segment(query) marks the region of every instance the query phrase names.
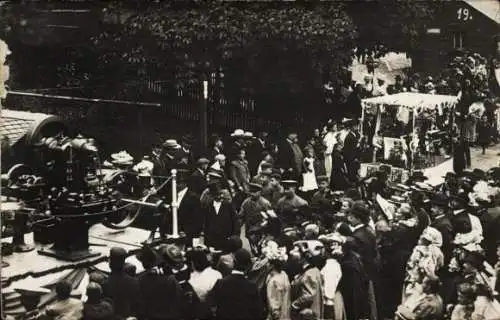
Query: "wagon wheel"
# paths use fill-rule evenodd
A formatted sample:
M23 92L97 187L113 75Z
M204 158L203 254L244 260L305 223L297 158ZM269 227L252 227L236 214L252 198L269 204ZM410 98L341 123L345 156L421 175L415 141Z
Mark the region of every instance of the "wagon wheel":
M148 193L141 197L134 196L134 190L126 188L121 188L120 194L124 196L118 201L116 205L117 210L109 214L103 222L104 225L112 229L123 229L134 223L141 214L154 214L154 209L135 203L130 203L122 198L130 198L142 202L147 202L153 204L157 203L162 197L156 193ZM115 180L107 181L112 184L115 181L123 181L123 177L127 177L126 173L120 172L116 174Z
M7 180L9 185L11 185L17 181L20 176L27 174L33 174L33 170L28 166L22 163L20 163L11 167L6 174L2 176L2 179L6 179Z
M143 206L133 203L129 203L123 200L119 200L116 206L118 210L109 214L103 222L103 225L112 229L124 229L130 226L143 212L149 210ZM147 195L144 197L137 200L142 201L148 201L148 199L153 198L153 195Z

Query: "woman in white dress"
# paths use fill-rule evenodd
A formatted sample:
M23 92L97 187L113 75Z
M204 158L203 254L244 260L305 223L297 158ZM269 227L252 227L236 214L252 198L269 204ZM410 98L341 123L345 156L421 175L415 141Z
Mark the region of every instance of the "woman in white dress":
M318 189L315 172L314 166L315 158L314 150L311 146L305 149L305 156L303 162L304 169L303 178L303 184L301 188L301 192L308 192L313 191Z

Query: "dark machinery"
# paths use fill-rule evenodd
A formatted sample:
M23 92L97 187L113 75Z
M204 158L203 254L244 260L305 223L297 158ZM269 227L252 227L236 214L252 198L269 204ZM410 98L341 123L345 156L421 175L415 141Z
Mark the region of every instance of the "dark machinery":
M6 173L2 175L2 200L6 203L18 203L15 217L13 244L20 252L31 249L24 242L24 231L26 231L28 216L35 226L35 241L54 244L49 248L40 249L38 253L66 260L75 261L98 255L89 249L88 227L102 221L106 226L116 229L127 228L140 215L142 209L152 207L156 210L165 205L153 205L147 202L151 195L143 188L148 185L140 184L139 175L122 168L114 168L106 169L102 167L97 146L94 139L81 136L72 137L66 127L54 117L42 117L46 120L25 126L32 131L14 136L17 140L10 138L11 149L21 155L23 162L12 165ZM14 111L14 116L32 118L34 114ZM130 200L125 197L139 198L139 200ZM50 124L50 129L44 128L44 124ZM3 118L8 110L2 110ZM4 136L6 131L2 128Z

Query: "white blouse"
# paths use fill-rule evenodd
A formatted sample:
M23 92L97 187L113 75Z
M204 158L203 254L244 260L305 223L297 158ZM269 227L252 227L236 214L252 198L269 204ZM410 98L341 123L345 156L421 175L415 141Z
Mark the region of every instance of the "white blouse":
M189 283L191 285L201 301L205 301L207 295L213 288L218 280L223 278L220 272L208 266L206 269L200 272L196 271L193 271L190 276Z
M342 272L340 264L334 259L329 258L326 262L325 266L322 268L321 273L323 280L324 284L323 288L324 292L323 291L325 301L324 302L325 305L334 305L334 301L337 288L342 276Z

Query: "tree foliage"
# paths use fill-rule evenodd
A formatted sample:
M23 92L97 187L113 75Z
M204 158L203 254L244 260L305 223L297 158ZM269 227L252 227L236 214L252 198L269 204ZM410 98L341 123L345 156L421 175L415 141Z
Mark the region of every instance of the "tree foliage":
M125 72L136 72L140 75L155 75L159 77L175 79L179 84L196 81L211 73L221 71L235 83L255 89L267 86L271 83L281 83L295 91L309 85L315 85L334 76L349 60L354 48L356 34L351 21L339 3L331 3L321 6L291 5L284 3L233 3L213 1L196 1L187 6L174 3L153 5L141 9L123 24L114 26L94 39L95 47L102 51L102 64L111 66L114 70L119 64Z
M358 31L357 44L359 54L370 53L383 54L389 51L404 52L411 54L419 45L422 37L425 33L425 27L433 16L435 10L439 4L439 1L392 0L371 0L365 1L355 0L347 3L346 10L356 26Z

